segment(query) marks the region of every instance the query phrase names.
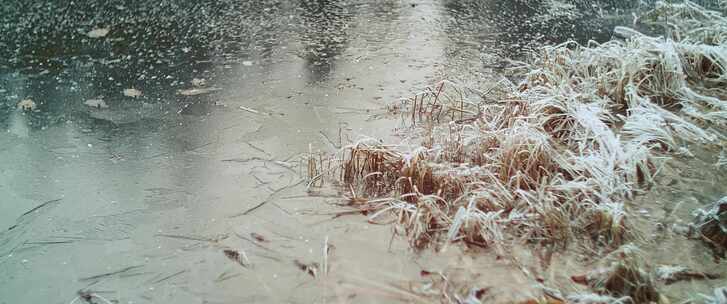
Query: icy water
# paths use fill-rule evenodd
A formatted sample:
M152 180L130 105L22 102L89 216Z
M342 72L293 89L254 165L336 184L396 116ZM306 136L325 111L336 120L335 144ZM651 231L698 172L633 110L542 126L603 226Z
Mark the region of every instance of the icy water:
M535 2L503 1L152 1L9 1L0 4L0 131L0 216L0 303L81 303L77 291L90 291L117 303L371 303L424 300L411 292L422 270L445 269L452 265L465 269L485 285L498 285L502 297L523 298L530 294L522 274L493 255L462 255L457 247L440 254L411 252L404 241L391 235L391 227L368 224L362 216L344 216L332 220L338 198L307 195L298 156L310 150L330 152L362 135L388 137L396 120L380 115L384 105L446 78L476 83L493 78L506 64L504 57L521 57L528 48L572 38L605 40L621 17L607 18L599 8L590 4L555 8ZM724 176L705 181L687 175L695 189L693 195L700 202L716 197ZM15 106L25 98L34 101L35 111L24 113ZM313 265L319 280L295 263ZM240 253L236 261L225 255L225 249Z

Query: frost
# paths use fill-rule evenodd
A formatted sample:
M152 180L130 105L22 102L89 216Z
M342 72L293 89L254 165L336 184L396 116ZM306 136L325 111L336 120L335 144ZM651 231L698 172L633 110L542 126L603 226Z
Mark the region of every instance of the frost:
M550 22L558 20L569 19L574 19L582 16L582 14L574 4L558 0L548 0L545 4L545 9L542 14L539 15L539 20L542 22Z
M713 293L712 295L700 295L705 299L704 303L707 304L727 304L727 287L722 287L720 288L716 288Z

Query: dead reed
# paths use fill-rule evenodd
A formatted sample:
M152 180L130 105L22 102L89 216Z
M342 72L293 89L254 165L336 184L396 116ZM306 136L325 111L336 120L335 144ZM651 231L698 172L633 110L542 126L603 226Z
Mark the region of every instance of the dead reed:
M485 92L444 81L410 99L403 100L389 108L394 113L399 113L409 127L405 142L420 142L418 146L386 145L372 139L365 139L343 148L339 156L339 178L351 192L350 203L369 215L373 222L386 217L402 226L416 249L443 241L488 246L506 238L508 234L525 236L532 241L566 245L574 238L590 240L593 244L616 248L637 236L629 228L628 211L623 202L649 187L669 154L690 155L685 143L709 143L717 138L699 125L724 123L727 104L719 98L726 96L720 86L727 84L722 34L727 22L719 15L688 2L678 5L660 3L640 20L647 22L666 16L675 22L675 37L649 37L631 29L617 28L627 40L613 40L603 44L592 42L584 46L571 42L544 48L535 57L521 83L517 86L505 79ZM309 165L310 175L316 174L315 165Z
M404 144L389 145L367 138L342 148L334 162L341 165L322 170L324 160L308 154L308 173L312 184L326 174L335 175L349 193L348 204L366 214L373 223L394 222L408 238L412 247L418 249L458 242L473 246L502 248L504 241L518 238L534 243L565 248L575 240L612 251L602 272L588 279L588 285L608 302L630 301L636 303L660 301L652 279L632 245L624 245L640 237L631 227L627 201L650 188L665 161L673 155L690 156L689 145L713 143L718 137L713 134L727 124L727 20L720 13L709 11L687 1L683 4L660 3L641 18L640 22L655 22L668 17L673 27L670 37L650 37L628 28L616 28L616 36L626 39L583 45L572 42L542 48L526 66L519 85L504 79L483 91L444 81L409 99L389 106L389 111L400 115L408 132L402 135ZM703 233L711 234L708 226L703 226ZM589 297L573 300L588 303Z

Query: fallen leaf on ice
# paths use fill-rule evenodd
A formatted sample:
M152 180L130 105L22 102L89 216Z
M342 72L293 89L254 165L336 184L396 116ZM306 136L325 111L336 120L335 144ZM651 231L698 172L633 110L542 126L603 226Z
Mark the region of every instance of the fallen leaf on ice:
M107 28L99 28L91 30L87 34L87 36L91 38L101 38L106 36L111 31Z
M103 108L108 108L108 106L103 99L89 99L85 101L84 104L90 107L102 109Z
M123 92L124 95L130 97L138 97L142 95L142 92L139 90L132 88L128 88L130 89L125 89Z
M201 87L206 85L206 80L204 79L199 78L195 78L191 80L191 84L196 87Z
M29 99L26 99L22 100L17 104L17 108L24 111L32 111L36 108L36 104L33 100Z

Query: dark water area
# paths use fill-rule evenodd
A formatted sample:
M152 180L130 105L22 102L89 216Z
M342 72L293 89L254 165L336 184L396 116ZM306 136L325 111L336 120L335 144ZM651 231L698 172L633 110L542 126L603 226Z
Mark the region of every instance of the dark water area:
M493 0L363 1L241 1L223 0L25 1L1 1L0 7L0 232L0 303L70 303L80 290L93 290L120 303L320 302L328 297L292 264L293 259L319 260L324 237L337 245L341 269L372 278L387 270L400 277L420 270L404 243L387 250L391 231L356 221L327 222L321 214L328 206L319 198L305 198L297 156L310 150L330 152L358 136L388 136L392 121L373 118L385 105L444 79L494 79L507 58L520 58L538 46L566 41L609 40L613 25L629 19L634 6L632 1L497 1ZM221 250L246 248L256 270L231 265ZM273 239L265 250L239 237L259 232ZM32 99L33 111L20 111L17 104ZM271 202L253 212L243 213L258 204Z
M15 106L12 102L34 97L43 113L31 115L31 126L37 128L77 117L77 109L67 101L78 99L85 100L101 97L114 108L120 92L128 88L142 90L144 102L156 105L171 102L167 99L195 78L212 82L237 76L233 67L253 63L264 70L284 57L298 56L305 64L304 74L307 84L324 83L339 60L356 59L351 53L378 48L386 41L404 38L401 33L394 33L391 25L405 12L429 4L412 1L379 1L371 3L351 1L88 1L5 1L0 6L0 68L5 94L13 98L0 106L4 118ZM433 32L430 39L446 41L446 64L453 67L482 52L500 58L520 58L530 49L546 43L558 43L572 38L582 42L592 39L603 41L609 39L612 25L598 17L604 9L617 4L587 2L552 8L549 1L444 1L436 5L441 14L423 16L430 25L443 33ZM179 111L177 104L140 117L157 117L161 113ZM369 18L365 29L352 26L356 18ZM88 33L100 29L106 31L103 38L91 38ZM497 66L497 62L482 62L483 67ZM53 101L44 99L56 95ZM184 101L180 107L190 106Z

